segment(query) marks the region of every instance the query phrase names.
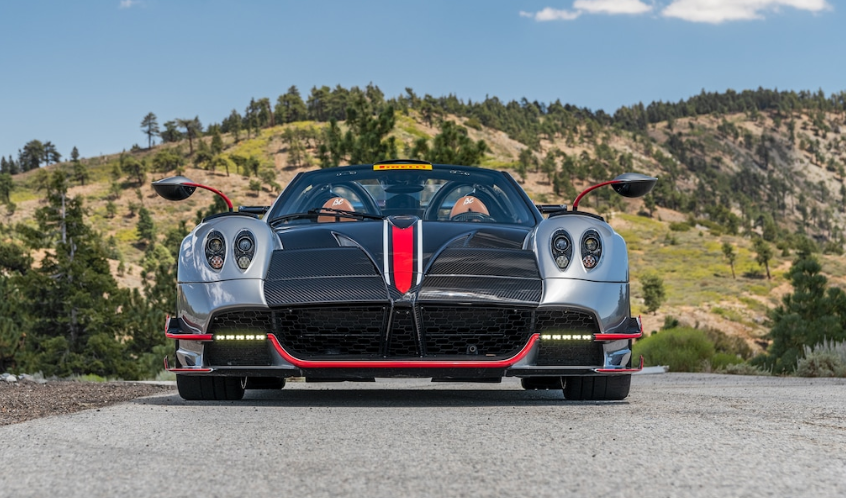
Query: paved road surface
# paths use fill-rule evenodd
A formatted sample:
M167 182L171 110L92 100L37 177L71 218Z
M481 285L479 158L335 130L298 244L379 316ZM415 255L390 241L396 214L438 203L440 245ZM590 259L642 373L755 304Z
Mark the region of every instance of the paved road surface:
M435 384L422 380L391 380L368 384L291 384L280 392L250 392L242 402L184 402L173 394L148 398L108 408L0 427L0 497L138 496L189 497L455 496L588 497L773 496L846 497L846 382L842 380L795 379L686 374L635 376L632 395L623 403L564 402L557 392L524 392L512 378L499 385Z

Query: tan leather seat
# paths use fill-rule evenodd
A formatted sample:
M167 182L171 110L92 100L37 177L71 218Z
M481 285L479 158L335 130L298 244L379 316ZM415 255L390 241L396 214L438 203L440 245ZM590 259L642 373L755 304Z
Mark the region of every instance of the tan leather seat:
M467 212L480 213L486 215L490 214L484 203L477 198L471 195L467 195L458 199L455 203L450 213L450 219L460 214L467 213Z
M335 197L328 200L323 204L322 208L353 212L355 211L350 201L342 197ZM355 218L342 217L338 217L327 213L324 215L318 216L317 221L320 223L342 221L355 221Z

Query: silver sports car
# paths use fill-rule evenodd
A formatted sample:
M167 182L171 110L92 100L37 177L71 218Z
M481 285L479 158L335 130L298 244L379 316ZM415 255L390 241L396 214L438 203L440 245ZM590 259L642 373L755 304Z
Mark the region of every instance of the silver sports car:
M370 381L380 377L425 377L438 381L499 382L504 377L520 377L525 389L562 389L566 400L620 400L629 394L631 375L643 365L632 365L631 342L642 335L640 320L630 315L627 248L625 242L601 217L578 210L578 203L586 192L608 184L625 197L648 194L656 179L631 172L585 190L568 210L566 206L535 205L509 173L483 168L398 160L372 164L323 169L297 175L271 206L234 208L220 191L177 176L154 182L157 193L170 200L184 200L198 188L214 191L226 200L231 210L205 218L182 242L178 263L178 315L167 320L166 335L177 342L174 365L180 395L188 400L241 399L246 389L279 389L288 377L303 377L308 381Z

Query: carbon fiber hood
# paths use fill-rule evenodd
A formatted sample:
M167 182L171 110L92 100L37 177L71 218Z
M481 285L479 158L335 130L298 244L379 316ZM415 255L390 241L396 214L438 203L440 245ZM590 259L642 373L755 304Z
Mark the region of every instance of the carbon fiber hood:
M396 218L385 222L367 221L292 227L278 232L283 249L274 252L266 278L265 297L270 306L298 305L345 302L368 302L391 303L427 301L434 302L492 302L506 304L536 304L541 300L542 284L534 251L522 249L530 228L496 226L476 223L432 222Z

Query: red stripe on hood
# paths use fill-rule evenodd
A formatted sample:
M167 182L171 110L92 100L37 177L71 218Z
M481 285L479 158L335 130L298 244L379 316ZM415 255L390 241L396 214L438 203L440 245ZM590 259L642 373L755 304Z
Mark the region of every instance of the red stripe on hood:
M393 279L395 287L402 293L406 292L410 289L414 271L414 223L412 225L404 229L392 225L392 253Z

